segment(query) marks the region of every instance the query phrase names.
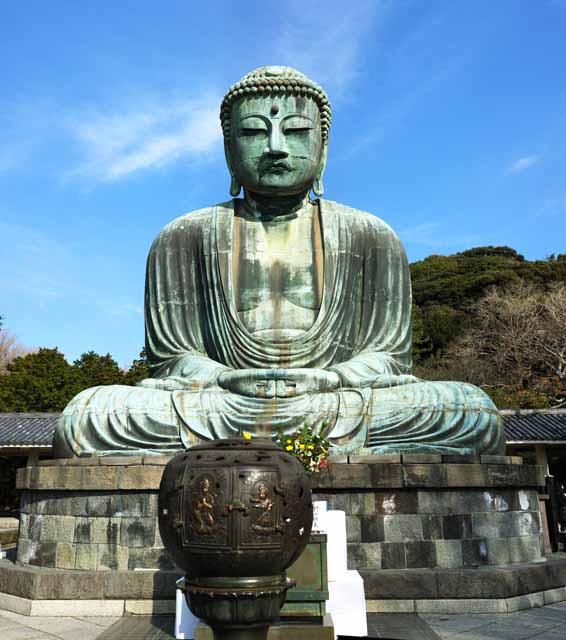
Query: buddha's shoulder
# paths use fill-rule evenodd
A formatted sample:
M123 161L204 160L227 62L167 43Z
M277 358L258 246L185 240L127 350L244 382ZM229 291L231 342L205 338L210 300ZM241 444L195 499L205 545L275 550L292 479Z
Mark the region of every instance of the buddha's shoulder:
M374 233L382 235L389 235L397 239L397 235L390 225L373 213L353 208L349 206L329 200L321 200L323 211L329 212L338 217L348 226L354 229L369 233Z
M174 219L162 228L155 241L181 236L198 234L202 230L209 230L215 214L218 210L225 211L231 209L233 206L231 201L203 208L186 213Z

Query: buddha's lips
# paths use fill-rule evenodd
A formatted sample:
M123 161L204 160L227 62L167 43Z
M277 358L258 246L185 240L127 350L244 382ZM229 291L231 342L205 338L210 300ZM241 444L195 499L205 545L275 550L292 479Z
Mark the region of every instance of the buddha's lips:
M268 173L279 173L288 172L292 171L292 167L286 162L278 162L274 163L270 163L264 167L263 172Z

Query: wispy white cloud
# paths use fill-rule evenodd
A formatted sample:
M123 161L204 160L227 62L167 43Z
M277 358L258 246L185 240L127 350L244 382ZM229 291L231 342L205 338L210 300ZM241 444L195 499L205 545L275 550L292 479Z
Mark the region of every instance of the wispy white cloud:
M386 3L382 0L358 0L354 3L332 2L317 0L306 4L299 0L291 0L286 4L287 14L277 35L274 40L272 54L276 63L296 67L339 96L360 74L360 55L364 41L368 34L375 26L376 19L387 12Z
M521 173L527 170L536 164L540 162L540 156L535 154L533 155L526 156L518 159L509 165L507 169L507 173L512 174L516 174Z
M120 113L87 115L73 120L70 129L76 139L80 144L85 157L70 174L86 176L104 181L115 181L144 169L159 168L190 156L202 156L218 148L222 137L218 116L219 96L209 96L196 100L182 100L166 106L160 104L142 108L123 109Z

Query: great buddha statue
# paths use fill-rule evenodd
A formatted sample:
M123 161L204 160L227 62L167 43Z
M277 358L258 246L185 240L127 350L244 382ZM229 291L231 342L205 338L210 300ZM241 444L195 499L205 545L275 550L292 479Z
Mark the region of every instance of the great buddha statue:
M137 386L94 387L77 395L65 409L54 437L55 456L168 454L207 439L231 437L246 431L263 436L295 431L307 423L314 431L326 434L336 451L372 450L376 454L407 452L455 454L502 454L505 439L497 409L485 393L468 383L424 381L411 375L411 289L409 268L403 246L390 227L374 215L321 198L332 112L326 92L304 75L288 67L264 67L250 73L227 92L220 113L233 200L177 217L160 232L150 250L147 266L145 301L146 349L152 375Z

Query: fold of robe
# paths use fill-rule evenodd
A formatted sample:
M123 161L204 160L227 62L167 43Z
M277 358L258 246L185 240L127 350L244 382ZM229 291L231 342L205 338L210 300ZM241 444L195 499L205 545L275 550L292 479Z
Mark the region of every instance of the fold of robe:
M377 217L323 199L319 204L324 254L323 291L321 307L313 326L301 336L276 342L263 339L249 332L239 318L232 292L232 272L234 203L230 202L176 219L160 233L153 245L148 260L146 287L146 351L155 377L185 377L191 381L191 388L174 390L174 404L181 418L190 430L202 437L225 437L249 430L267 433L294 431L306 421L316 430L344 439L361 427L368 405L371 384L379 375L408 373L411 362L411 296L408 264L401 242L391 229ZM215 385L220 372L227 369L261 369L265 368L316 368L336 371L348 388L337 392L268 400L228 394Z
M90 389L78 395L64 410L53 444L62 457L85 453L159 453L194 444L199 439L231 437L245 431L271 436L278 430L288 434L307 423L315 431L326 435L337 448L347 452L367 445L378 453L401 451L450 453L503 453L504 444L503 430L495 406L480 389L457 382L420 382L389 388L386 381L411 372L411 294L409 266L401 242L388 225L373 215L322 199L319 205L324 254L323 294L320 310L312 327L300 336L275 342L253 335L240 320L233 295L232 274L234 201L184 215L165 227L153 243L147 262L145 314L146 324L146 351L153 376L137 388L118 386ZM336 371L343 385L339 391L265 400L233 394L217 385L218 374L229 369L266 369L270 368L316 368Z

